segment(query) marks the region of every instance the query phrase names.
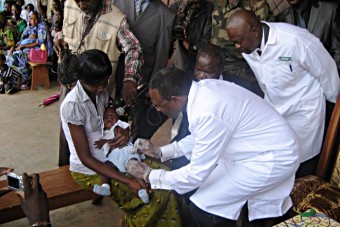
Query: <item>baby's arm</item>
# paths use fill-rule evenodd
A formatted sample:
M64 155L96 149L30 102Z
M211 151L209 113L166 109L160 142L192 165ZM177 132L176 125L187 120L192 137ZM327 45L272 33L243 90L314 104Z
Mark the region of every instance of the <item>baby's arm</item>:
M102 139L102 138L94 142L95 148L100 149L107 143L111 141L111 139Z

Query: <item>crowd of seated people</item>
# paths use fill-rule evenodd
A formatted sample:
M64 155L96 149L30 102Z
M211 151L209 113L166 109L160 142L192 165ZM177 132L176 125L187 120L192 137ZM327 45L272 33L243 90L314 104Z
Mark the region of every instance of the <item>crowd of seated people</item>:
M6 85L6 90L3 86L3 93L12 94L20 90L26 90L30 84L31 71L28 65L28 57L31 49L39 49L43 43L47 48L49 59L56 64L56 58L52 58L53 54L53 43L55 38L60 37L60 31L62 30L63 16L63 8L62 10L63 1L55 0L52 3L50 9L45 5L44 1L39 0L35 3L36 7L31 3L27 3L23 0L18 0L16 1L4 1L2 7L3 11L0 12L0 53L6 57L5 64L16 74L20 75L17 79L11 80L10 84ZM4 74L6 73L2 70L0 73L0 80L5 82Z

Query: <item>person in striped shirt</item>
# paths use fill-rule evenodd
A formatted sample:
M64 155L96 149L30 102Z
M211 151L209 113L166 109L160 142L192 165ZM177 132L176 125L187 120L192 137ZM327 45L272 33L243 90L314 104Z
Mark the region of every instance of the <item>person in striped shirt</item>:
M12 94L21 89L21 77L20 73L6 64L6 59L5 55L1 54L0 55L0 93Z

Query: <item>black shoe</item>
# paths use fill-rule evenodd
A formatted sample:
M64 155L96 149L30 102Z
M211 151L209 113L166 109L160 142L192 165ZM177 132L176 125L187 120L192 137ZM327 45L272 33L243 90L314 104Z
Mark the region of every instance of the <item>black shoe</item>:
M11 84L5 84L5 93L8 94L12 94L16 92L17 90L16 86L15 86Z

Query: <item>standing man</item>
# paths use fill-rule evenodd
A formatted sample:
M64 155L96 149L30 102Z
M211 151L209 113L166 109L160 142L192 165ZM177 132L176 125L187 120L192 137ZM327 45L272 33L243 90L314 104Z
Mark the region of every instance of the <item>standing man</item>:
M234 12L239 9L247 9L253 11L259 19L266 21L273 21L274 19L273 15L268 5L265 0L227 0L223 1L217 0L212 0L214 7L212 15L212 34L211 43L216 45L224 49L225 58L226 60L224 68L225 71L224 76L228 81L236 83L243 87L251 87L251 90L258 91L255 93L262 97L264 96L255 77L253 72L239 51L236 50L233 44L230 40L226 31L227 21Z
M211 18L213 6L211 2L207 0L178 0L170 5L169 7L172 11L176 13L176 18L174 24L173 32L174 46L174 52L171 58L173 62L175 67L183 70L188 73L192 75L194 70L196 56L197 52L204 43L209 43L211 38Z
M235 47L240 50L254 72L265 95L264 99L274 107L290 124L298 136L301 147L301 151L300 158L302 163L297 173L297 177L310 174L314 174L318 160L316 155L319 154L321 148L324 130L325 114L325 99L335 103L340 89L340 84L338 72L334 61L322 44L317 38L306 30L289 24L261 22L252 11L245 10L239 10L232 15L228 22L227 31L231 41L235 42Z
M64 40L72 51L79 54L88 49L98 49L103 51L108 54L110 60L112 65L112 73L107 88L111 96L115 97L115 75L118 59L122 51L125 53L125 72L124 83L122 89L122 93L124 100L128 103L132 103L130 99L136 96L137 92L137 83L142 79L139 72L143 63L142 50L138 41L128 28L127 20L124 14L108 0L66 0L64 10L64 19L63 30ZM68 164L69 153L65 137L61 134L60 145L60 155L59 165L63 165ZM115 138L118 143L111 144L113 146L123 146L128 142L128 138L119 133ZM60 39L55 44L54 48L58 56L61 54L62 48ZM61 94L61 102L67 93L67 88L62 85Z
M288 3L292 6L277 16L276 20L279 22L285 22L296 25L300 27L305 28L319 39L335 61L337 65L338 72L340 72L340 8L337 3L314 0L288 0Z
M318 38L319 38L322 43L326 49L334 59L337 66L338 72L339 74L340 70L340 8L338 3L328 2L316 0L288 0L288 2L291 7L287 9L282 13L277 16L276 20L279 22L285 22L296 25L302 28L306 29ZM334 108L334 104L327 101L326 104L326 111L325 130L326 132Z
M236 85L225 81L208 79L197 82L193 82L190 76L175 68L168 68L160 71L154 76L149 85L149 93L154 106L169 117L175 117L182 111L187 111L189 122L189 128L192 134L179 141L159 148L146 141L141 151L150 156L160 158L164 161L173 158L184 156L190 160L189 164L179 169L171 171L159 170L153 170L144 163L132 162L127 168L130 173L136 177L150 182L151 188L173 190L181 194L197 189L191 197L190 209L196 226L235 226L242 207L247 206L249 210L249 220L280 216L286 212L292 204L289 194L294 183L294 174L299 164L299 145L293 131L285 120L269 105L260 98L248 91Z
M141 69L140 73L142 77L139 83L142 84L148 84L153 75L158 71L167 66L172 39L172 27L175 16L167 6L160 0L113 0L112 3L122 11L126 15L129 24L129 28L139 41L143 50L144 60L144 64ZM138 137L150 139L157 129L163 124L167 117L159 113L153 108L149 102L143 102L143 100L135 103L131 111L132 119L131 135L134 139ZM120 92L124 77L124 70L125 66L123 56L121 56L117 72L117 92Z

